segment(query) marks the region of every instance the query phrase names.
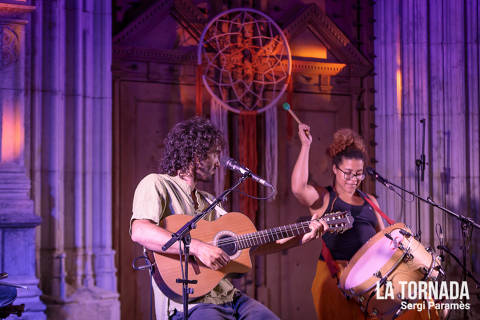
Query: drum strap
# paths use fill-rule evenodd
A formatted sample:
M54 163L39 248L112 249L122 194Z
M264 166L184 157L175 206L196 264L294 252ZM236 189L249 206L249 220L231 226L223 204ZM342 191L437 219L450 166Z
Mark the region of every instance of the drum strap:
M322 247L321 254L323 258L326 263L332 277L336 279L338 284L339 279L338 274L340 269L338 265L334 259L329 249L326 245L323 239L321 239Z
M395 223L395 221L387 216L371 199L369 195L357 189L357 191L366 202L378 213L391 225Z
M325 261L330 272L332 277L336 279L338 284L339 280L339 276L338 276L340 269L338 265L335 260L334 260L330 250L329 250L322 237L321 239L322 247L321 254L324 260ZM333 206L338 196L337 194L334 199L331 203L330 209L325 212L331 212L333 208Z

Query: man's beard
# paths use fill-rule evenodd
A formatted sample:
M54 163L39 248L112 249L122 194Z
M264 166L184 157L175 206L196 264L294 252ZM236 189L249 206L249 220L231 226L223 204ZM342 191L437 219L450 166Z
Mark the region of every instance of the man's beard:
M216 172L211 173L211 171L210 170L206 170L206 168L204 168L198 167L196 171L196 175L195 179L198 181L203 182L209 182L213 181L214 173Z

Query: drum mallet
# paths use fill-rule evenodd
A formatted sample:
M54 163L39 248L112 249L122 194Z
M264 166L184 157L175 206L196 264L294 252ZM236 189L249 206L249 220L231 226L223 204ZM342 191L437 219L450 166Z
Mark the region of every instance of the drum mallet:
M295 119L298 124L300 124L302 123L296 115L291 109L290 104L287 102L286 101L283 105L283 109L289 112L290 115ZM310 136L309 131L310 130L304 130L305 133L308 138Z

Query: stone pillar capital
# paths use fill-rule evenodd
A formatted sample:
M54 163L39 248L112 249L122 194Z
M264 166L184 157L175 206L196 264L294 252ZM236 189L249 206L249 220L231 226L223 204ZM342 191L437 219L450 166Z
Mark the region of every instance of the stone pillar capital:
M35 10L35 6L28 5L25 1L3 1L0 4L0 26L6 24L28 24L28 14L34 10Z

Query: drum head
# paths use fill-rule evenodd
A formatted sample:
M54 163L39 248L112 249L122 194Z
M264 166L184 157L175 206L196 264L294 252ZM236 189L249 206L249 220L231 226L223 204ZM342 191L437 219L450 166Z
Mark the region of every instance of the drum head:
M398 250L398 244L404 240L404 236L400 232L400 228L412 233L403 223L397 223L386 228L375 235L361 247L359 251L354 255L341 275L340 280L340 287L346 291L352 292L352 290L373 277L376 272L381 270L387 263L392 264L392 259L396 259L395 254ZM388 239L385 234L389 232L393 239L393 240Z

